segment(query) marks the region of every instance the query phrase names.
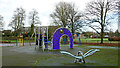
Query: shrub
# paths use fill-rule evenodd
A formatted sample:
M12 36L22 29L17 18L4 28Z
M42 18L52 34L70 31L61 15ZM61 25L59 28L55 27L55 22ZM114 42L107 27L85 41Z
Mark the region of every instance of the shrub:
M109 41L113 41L113 38L108 38Z
M107 39L110 41L120 41L120 37L111 37Z

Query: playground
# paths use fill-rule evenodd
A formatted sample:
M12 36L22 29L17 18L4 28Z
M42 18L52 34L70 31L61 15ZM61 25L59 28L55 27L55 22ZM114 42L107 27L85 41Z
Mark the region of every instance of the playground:
M34 46L28 46L20 47L14 46L2 47L3 53L2 62L3 66L118 66L118 48L116 47L101 46L81 45L82 46L75 45L73 49L70 49L68 44L68 47L67 45L65 46L66 45L61 45L61 50L64 50L70 52L75 55L76 55L76 54L79 50L83 51L83 53L87 52L90 49L95 49L93 48L98 49L99 47L100 51L101 52L95 53L96 54L90 56L85 59L86 60L86 64L81 64L72 62L74 61L74 58L68 55L61 54L59 51L60 50L56 51L44 51L43 53L43 50L35 50Z
M79 36L78 39L73 39L71 32L68 29L64 28L58 28L54 33L52 37L52 41L49 41L48 34L48 27L39 27L34 29L34 32L31 37L32 39L33 35L35 39L33 41L35 42L25 42L24 37L22 35L18 35L16 42L17 43L11 43L3 44L2 47L2 65L5 66L118 66L118 52L119 48L116 46L110 46L92 45L83 44L80 42L84 40L84 39L82 40L81 41ZM67 35L69 39L69 44L61 44L61 37L65 35ZM72 43L76 40L77 40L78 44L76 44ZM83 64L82 60L86 61ZM98 52L94 50L96 50L97 48ZM77 61L75 63L75 60L79 60ZM65 41L66 39L67 38L63 39ZM63 52L63 53L61 52L62 50ZM86 57L87 56L89 57Z

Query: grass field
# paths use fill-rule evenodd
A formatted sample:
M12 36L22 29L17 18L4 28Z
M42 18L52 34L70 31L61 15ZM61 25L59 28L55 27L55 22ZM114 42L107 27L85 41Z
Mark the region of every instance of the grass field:
M4 41L10 41L12 43L16 43L16 40L1 40ZM24 42L34 42L36 40L24 40Z
M99 38L92 38L94 39L90 38L85 38L87 39L81 39L81 42L88 43L100 43L101 41L101 39ZM108 38L104 38L103 41L105 43L118 43L118 41L109 41ZM78 39L74 39L74 41L78 42L79 40Z
M94 39L90 38L86 38L86 39L81 38L81 42L84 43L100 43L101 39L99 38L92 38ZM110 41L106 38L102 39L104 40L104 43L118 43L118 41ZM17 42L15 41L17 40L1 40L4 41L9 41L13 43ZM34 42L36 40L24 40L24 42ZM72 40L75 42L76 42L80 41L77 39ZM119 40L119 42L120 42L120 41Z

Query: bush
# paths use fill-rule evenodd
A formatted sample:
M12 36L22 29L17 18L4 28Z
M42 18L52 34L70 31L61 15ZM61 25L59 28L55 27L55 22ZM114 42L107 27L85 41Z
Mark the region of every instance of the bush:
M109 41L113 41L113 38L108 38Z
M120 41L120 37L111 37L107 39L110 41Z

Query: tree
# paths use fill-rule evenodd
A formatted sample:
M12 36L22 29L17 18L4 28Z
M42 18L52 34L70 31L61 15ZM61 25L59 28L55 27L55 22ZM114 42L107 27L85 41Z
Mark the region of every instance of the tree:
M3 27L3 17L4 16L0 15L0 27Z
M33 34L34 30L35 24L40 24L41 26L41 23L38 16L38 12L34 9L29 13L29 19L31 27L30 34L30 35Z
M118 30L115 31L115 36L118 37L120 37L120 34Z
M109 31L109 37L114 37L114 33L112 29Z
M120 34L120 1L117 3L119 4L118 7L118 31Z
M86 31L88 32L83 32L81 33L85 35L83 36L87 36L85 37L90 38L91 35L93 35L93 32L92 32Z
M68 13L68 9L70 4L65 2L59 2L56 6L55 11L51 14L49 15L52 17L53 21L54 24L58 26L61 26L66 28L66 27L68 23L69 14ZM63 36L63 39L66 39L67 37L68 36ZM67 39L66 41L63 42L66 43L67 43Z
M21 29L24 25L25 15L26 17L25 12L26 11L22 8L17 8L14 12L14 14L12 18L12 22L8 25L11 26L13 28L16 34L16 35L20 34Z
M110 23L111 18L109 18L107 17L111 14L109 14L114 8L115 6L116 8L115 3L117 1L113 0L96 0L98 1L93 1L87 4L86 10L87 12L85 17L87 21L87 26L91 27L91 28L97 32L97 33L101 35L101 45L103 42L103 38L105 27L106 26ZM99 31L100 29L100 33Z
M77 31L82 30L80 29L82 26L83 21L79 19L83 16L82 13L78 12L76 8L75 9L75 4L69 4L68 7L68 21L70 25L69 27L71 27L72 35L74 35L74 32Z
M41 24L40 20L39 19L38 12L34 9L29 13L29 17L30 25L34 24L33 25L37 24Z
M80 14L75 7L75 5L70 3L64 2L59 2L56 6L55 11L51 14L49 15L52 17L53 21L53 23L59 26L63 26L64 27L69 26L70 29L71 27L72 35L73 35L75 30L79 29L80 27L79 28L75 28L76 26L80 26L81 22L79 21L81 16Z
M65 2L59 2L56 6L55 11L51 14L49 15L52 17L53 21L53 23L59 26L61 26L66 27L68 19L68 15L69 17L68 12L68 6L69 4Z
M30 27L29 35L32 35L34 32L34 24L31 24L31 29Z
M80 20L76 22L72 22L74 23L71 22L69 25L68 23L68 28L70 28L72 32L72 36L73 34L78 32L78 33L82 32L82 27L84 26L83 23L85 23L81 20ZM73 24L73 25L72 26L72 24Z

